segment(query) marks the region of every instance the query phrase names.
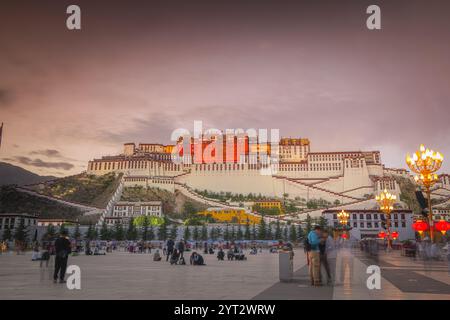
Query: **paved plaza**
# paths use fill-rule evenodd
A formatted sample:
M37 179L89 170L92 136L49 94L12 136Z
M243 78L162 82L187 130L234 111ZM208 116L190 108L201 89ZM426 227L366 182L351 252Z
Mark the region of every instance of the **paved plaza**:
M69 258L69 265L74 264L81 268L81 290L68 290L65 284L54 284L51 280L52 265L48 269L39 267L39 262L31 261L31 254L17 255L13 253L0 255L0 299L187 299L290 299L450 299L450 278L447 262L437 261L426 264L403 257L397 252L381 256L377 261L366 257L357 251L339 253L336 262L334 285L315 288L310 287L305 255L302 250L296 250L294 260L294 280L289 283L279 283L278 278L278 255L264 252L254 256L248 256L248 261L217 261L214 255L205 255L207 266L172 265L164 261L154 262L151 254L132 254L125 252L116 252L102 256L86 256L82 255ZM380 290L369 290L366 285L367 275L367 265L380 265L382 278Z

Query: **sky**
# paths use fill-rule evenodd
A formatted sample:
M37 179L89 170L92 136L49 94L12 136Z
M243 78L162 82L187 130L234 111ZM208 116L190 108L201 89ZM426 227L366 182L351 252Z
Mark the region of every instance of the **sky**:
M355 1L220 0L158 1L4 1L0 2L0 122L4 122L0 159L40 174L62 176L78 173L86 169L87 161L105 155L119 154L125 142L170 143L171 132L178 128L193 130L194 120L202 120L205 128L279 129L281 136L310 138L312 151L329 151L380 150L383 163L389 167L406 168L405 154L416 150L421 143L444 154L443 172L450 172L450 38L449 1ZM66 29L66 6L77 3L81 9L81 30ZM381 30L368 30L366 8L376 2L381 8Z

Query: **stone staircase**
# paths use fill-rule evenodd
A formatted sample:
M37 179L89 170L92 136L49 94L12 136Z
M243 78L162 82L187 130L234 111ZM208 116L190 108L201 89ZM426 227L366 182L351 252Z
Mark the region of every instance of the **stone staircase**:
M119 201L122 195L124 187L126 175L123 175L119 184L111 198L108 202L108 203L105 209L103 209L102 213L97 223L97 225L101 225L104 221L106 216L108 216L112 215L113 209L116 202Z

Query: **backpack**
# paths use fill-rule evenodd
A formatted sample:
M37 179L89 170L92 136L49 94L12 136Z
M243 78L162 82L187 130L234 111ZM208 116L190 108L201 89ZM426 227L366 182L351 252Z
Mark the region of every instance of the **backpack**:
M305 252L306 250L307 252L311 251L312 247L311 249L311 244L309 242L308 238L305 238L304 243Z

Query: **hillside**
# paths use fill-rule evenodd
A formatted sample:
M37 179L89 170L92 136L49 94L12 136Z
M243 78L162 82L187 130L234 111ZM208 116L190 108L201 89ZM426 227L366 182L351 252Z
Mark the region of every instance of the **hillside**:
M4 162L0 162L0 186L5 185L17 185L22 186L20 185L34 184L43 182L54 179L56 178L52 176L41 176L36 174L17 166Z
M163 212L173 218L184 219L196 212L206 209L206 205L186 197L180 192L176 191L175 194L168 191L156 188L128 187L123 190L121 201L146 201L159 200L163 202Z
M76 219L82 216L82 212L76 208L65 206L55 201L31 195L27 193L20 192L9 186L0 187L0 213L27 213L36 214L41 218L55 218Z
M113 173L106 174L102 176L97 176L84 173L55 180L29 187L32 190L41 194L68 201L100 208L105 208L107 204L120 182L121 175L116 175Z
M409 179L397 176L395 179L399 184L401 192L400 196L400 200L404 202L409 206L407 207L417 214L420 214L422 211L421 207L415 193L416 189L416 187Z

